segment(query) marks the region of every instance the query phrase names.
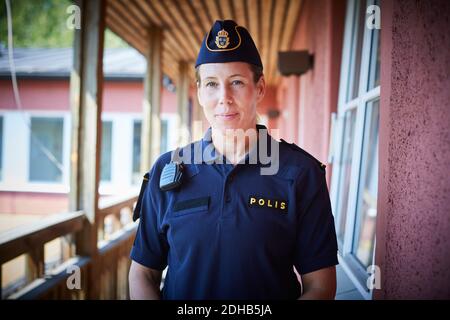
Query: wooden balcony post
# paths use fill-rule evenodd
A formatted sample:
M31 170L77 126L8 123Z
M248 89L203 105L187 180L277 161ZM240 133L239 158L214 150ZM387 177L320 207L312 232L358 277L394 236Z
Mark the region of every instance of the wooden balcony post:
M147 172L160 154L161 136L161 120L160 116L161 110L161 97L162 67L161 63L162 59L162 29L151 25L148 31L149 38L148 41L148 48L146 56L147 63L147 67L145 75L144 84L143 114L141 140L141 173Z
M26 255L26 275L27 281L31 282L35 279L43 277L45 273L45 266L44 249L44 245L40 245L35 248Z
M179 70L176 90L177 102L177 113L179 133L178 138L178 146L183 146L189 142L189 138L190 134L189 129L189 112L188 97L189 81L188 66L189 68L188 62L180 61L178 66Z
M97 258L98 254L97 243L97 228L96 213L98 209L98 190L100 170L101 134L102 91L103 83L103 51L105 20L105 0L79 0L75 3L81 7L81 29L75 30L74 49L74 60L71 79L72 139L71 160L71 183L70 210L84 210L87 217L87 222L83 229L76 237L76 248L77 254L91 257L92 261L88 276L88 299L95 299L99 297L99 283L97 277Z

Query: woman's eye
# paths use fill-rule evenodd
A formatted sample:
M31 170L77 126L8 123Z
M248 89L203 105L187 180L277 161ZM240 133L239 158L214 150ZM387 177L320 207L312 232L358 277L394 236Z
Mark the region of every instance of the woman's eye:
M235 80L231 83L234 85L243 85L244 83L240 80Z
M215 82L207 82L206 85L206 87L217 87L217 83Z

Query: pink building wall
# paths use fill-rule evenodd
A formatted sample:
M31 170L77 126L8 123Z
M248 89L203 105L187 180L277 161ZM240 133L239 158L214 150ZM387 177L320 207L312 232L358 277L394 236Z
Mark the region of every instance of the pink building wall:
M0 192L0 213L29 214L50 214L64 212L68 212L69 204L68 195L66 194L26 192Z
M375 299L450 299L450 181L449 177L450 159L450 114L449 110L450 100L450 2L445 0L427 1L382 1L381 56L380 163L377 225L376 264L381 267L381 289L375 291Z
M277 125L283 138L299 145L321 161L326 163L328 154L330 122L331 113L337 111L337 104L345 17L346 1L342 0L331 1L325 0L305 0L303 3L290 50L307 50L314 55L314 68L301 76L284 77L281 84L278 88L277 96L280 107L285 113L278 118ZM331 168L327 166L327 177L330 182Z
M69 81L64 79L60 80L28 79L19 79L19 91L23 108L31 110L70 110L69 95ZM141 112L142 108L143 94L143 81L104 81L103 111L108 112ZM16 104L14 99L11 81L2 79L0 82L0 109L16 109ZM162 112L168 113L172 113L176 111L176 93L169 92L164 88L162 88L161 103Z
M282 110L280 116L281 119L278 122L280 132L280 136L285 140L289 142L293 142L298 143L298 132L299 128L298 124L299 110L299 76L290 76L288 77L284 77L277 92L277 99L278 103Z

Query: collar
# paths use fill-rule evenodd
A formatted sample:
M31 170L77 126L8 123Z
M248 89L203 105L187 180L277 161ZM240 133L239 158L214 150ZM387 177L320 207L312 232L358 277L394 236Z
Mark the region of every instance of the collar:
M266 161L262 161L261 155L264 156L268 156L271 152L272 137L269 134L266 126L257 123L256 128L258 137L257 138L257 143L246 155L238 164L256 164L264 166L267 166ZM208 164L217 163L227 163L226 158L217 151L212 141L212 130L210 126L205 133L201 141L202 151L202 156L203 162ZM257 152L262 148L262 152Z

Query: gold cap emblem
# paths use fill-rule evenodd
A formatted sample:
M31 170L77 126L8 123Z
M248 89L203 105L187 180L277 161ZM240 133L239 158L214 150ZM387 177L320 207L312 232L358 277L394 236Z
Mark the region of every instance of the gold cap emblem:
M223 29L218 32L218 33L215 40L215 44L216 44L218 48L223 49L227 47L229 45L230 41L228 34L228 32Z

